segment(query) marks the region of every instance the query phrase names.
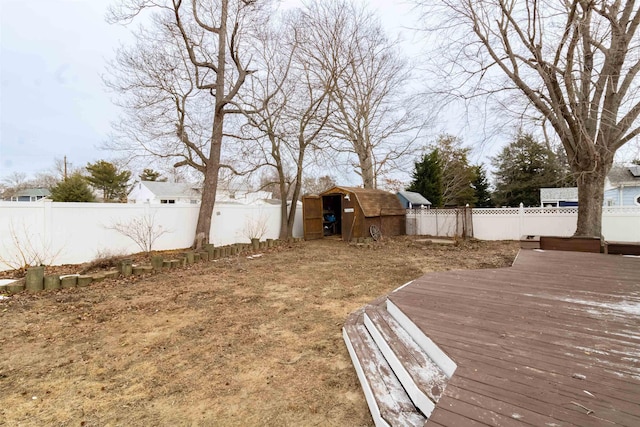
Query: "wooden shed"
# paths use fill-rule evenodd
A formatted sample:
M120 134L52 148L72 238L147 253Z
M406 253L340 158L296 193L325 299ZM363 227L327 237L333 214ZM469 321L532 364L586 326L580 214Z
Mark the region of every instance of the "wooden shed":
M370 236L371 225L377 227L383 235L391 236L405 234L405 218L406 212L396 195L382 190L351 187L336 186L318 195L303 196L304 235L306 240L320 239L326 236L340 236L345 242L357 238Z

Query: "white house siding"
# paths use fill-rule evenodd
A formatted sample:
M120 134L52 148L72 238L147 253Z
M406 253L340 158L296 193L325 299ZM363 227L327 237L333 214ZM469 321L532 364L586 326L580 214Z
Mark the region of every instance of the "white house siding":
M128 196L128 203L141 203L150 202L155 199L155 195L146 187L140 183L136 183L131 191Z
M624 187L622 190L622 196L623 206L640 206L637 202L637 198L640 197L640 186L633 187Z
M635 200L640 196L640 186L622 186L624 187L608 189L604 193L604 206L626 206L631 207L636 206L640 206Z

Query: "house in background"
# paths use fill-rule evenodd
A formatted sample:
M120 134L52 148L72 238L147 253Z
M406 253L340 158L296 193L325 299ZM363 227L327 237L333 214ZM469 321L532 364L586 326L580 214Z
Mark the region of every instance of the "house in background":
M624 166L614 165L608 175L605 181L604 202L604 206L640 206L640 165Z
M32 202L40 200L50 196L51 192L45 188L32 188L20 190L16 192L11 196L10 201L21 201Z
M127 203L144 203L148 202L152 204L199 204L201 199L201 192L191 184L185 183L175 183L155 181L140 181L134 185L127 198Z
M273 192L259 190L255 191L245 184L241 184L230 182L225 183L220 183L216 195L216 202L224 202L246 204L250 204L263 203L273 197Z
M418 208L431 208L432 203L419 193L415 192L407 191L400 191L396 193L396 195L402 204L405 209Z
M567 187L565 188L540 188L540 198L542 207L573 207L578 206L578 187Z
M603 202L604 206L636 207L640 205L640 165L623 166L619 165L614 165L605 179L604 194L604 198ZM578 206L578 191L577 187L569 187L567 188L540 188L541 207L557 207Z
M154 181L142 181L136 183L130 192L127 199L128 203L174 204L199 204L201 201L201 189L192 184L186 183L177 183ZM243 186L229 186L219 187L216 196L216 202L222 202L244 204L249 204L264 203L264 200L272 198L272 193L264 191L252 191L249 187Z

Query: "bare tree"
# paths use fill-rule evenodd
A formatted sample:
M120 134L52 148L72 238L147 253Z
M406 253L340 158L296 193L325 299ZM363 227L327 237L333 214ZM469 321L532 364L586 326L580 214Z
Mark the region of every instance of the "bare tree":
M354 170L362 179L364 188L376 188L379 177L397 167L399 161L409 159L424 118L418 120L418 108L405 91L411 79L409 64L402 56L397 44L388 39L378 19L362 5L347 0L331 2L316 2L311 4L305 12L311 25L316 26L314 44L315 56L319 56L324 66L333 67L337 72L332 86L331 99L334 111L328 124L333 136L333 147L340 152L348 154L353 161Z
M127 237L135 242L141 250L148 254L153 250L153 246L157 239L167 233L171 233L173 230L164 229L161 224L156 224L155 214L147 214L132 218L126 221L117 221L110 225L104 228L114 230L122 235Z
M204 175L202 199L196 230L195 244L208 241L222 155L225 121L227 115L239 112L232 102L247 79L253 72L249 67L249 58L243 58L243 51L251 33L250 26L259 25L257 18L260 3L256 0L166 0L157 2L144 0L123 0L119 7L112 9L113 21L129 22L146 9L152 9L151 26L141 29L137 34L137 43L132 49L121 49L114 62L116 71L109 82L112 87L127 96L123 103L128 113L126 120L120 123L119 129L126 139L136 141L148 154L175 160L175 167L190 166ZM140 129L145 132L136 133Z
M472 184L474 177L474 172L468 161L468 155L471 149L464 146L462 140L456 136L445 134L440 134L432 145L432 149L438 150L438 154L440 161L442 176L442 202L444 206L461 206L474 203L474 190Z
M28 187L29 183L26 173L14 171L3 178L2 181L7 187L17 191Z
M303 190L305 194L319 194L337 185L334 178L329 175L325 175L321 176L308 176L304 178L303 185Z
M0 201L2 198L9 199L14 196L17 192L30 187L34 183L28 179L26 174L22 172L15 171L2 178L1 183L0 183L2 191L0 197Z
M602 209L604 181L613 161L616 150L640 134L640 99L637 75L640 70L640 35L637 28L640 23L640 6L636 0L597 1L571 0L563 2L540 0L441 0L437 2L415 0L425 8L425 26L430 27L430 22L441 22L430 28L441 43L441 49L433 57L447 60L433 67L435 72L441 71L438 91L467 99L484 95L501 106L503 115L510 112L551 126L562 143L579 188L579 203L576 235L601 236Z
M259 151L262 155L258 162L275 170L276 183L281 199L281 219L280 238L291 237L299 198L302 190L304 171L308 164L308 154L310 147L320 151L326 125L331 113L329 101L330 88L334 79L335 71L331 64L323 63L312 41L316 38L315 23L307 20L305 15L296 10L277 23L278 27L264 30L261 39L261 50L256 53L256 61L261 64L261 71L256 74L251 90L242 99L243 103L251 107L246 110L248 140L257 142L259 146L249 145L249 150Z

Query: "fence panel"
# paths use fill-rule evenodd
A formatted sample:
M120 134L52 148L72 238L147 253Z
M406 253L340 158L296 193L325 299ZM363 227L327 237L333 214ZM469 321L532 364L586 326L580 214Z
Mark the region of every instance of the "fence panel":
M640 207L603 207L603 214L602 232L606 240L612 241L629 242L640 242Z
M518 240L524 235L537 235L570 236L575 232L577 219L577 208L573 207L559 208L524 208L474 208L472 216L474 237L483 240ZM611 241L634 242L640 241L640 207L604 207L603 212L602 232L605 239ZM407 234L440 236L445 237L452 237L455 233L455 222L447 222L451 218L455 220L455 209L448 210L435 209L431 210L407 210Z
M520 233L522 219L518 208L498 208L492 209L482 208L482 209L472 209L472 215L474 226L474 237L484 240L511 240Z
M521 227L518 234L513 236L512 240L516 240L525 235L543 235L568 237L574 234L576 229L577 213L577 209L569 207L567 208L523 208Z
M88 262L100 255L117 255L143 251L132 239L126 236L142 223L149 225L159 234L152 247L156 250L164 250L186 248L193 244L199 209L197 205L110 204L106 203L59 203L48 201L33 202L0 202L0 271L30 263L35 264L40 263L53 265ZM280 226L280 206L267 204L246 205L223 203L218 202L214 209L210 238L215 245L250 242L250 236L278 239ZM301 209L299 205L293 232L294 237L302 237ZM124 229L125 233L117 231L115 227Z
M274 205L225 205L219 204L215 207L212 222L212 230L211 234L212 242L216 245L225 245L235 243L249 243L252 236L262 239L277 239L279 235L280 225L280 206Z
M408 209L407 213L406 230L407 234L423 235L447 237L453 237L456 233L457 222L456 217L457 213L455 209Z
M53 227L45 218L44 206L39 203L35 209L25 205L29 202L0 202L0 270L8 269L7 265L14 267L19 267L28 263L35 263L44 256L44 248L52 246L48 235Z

